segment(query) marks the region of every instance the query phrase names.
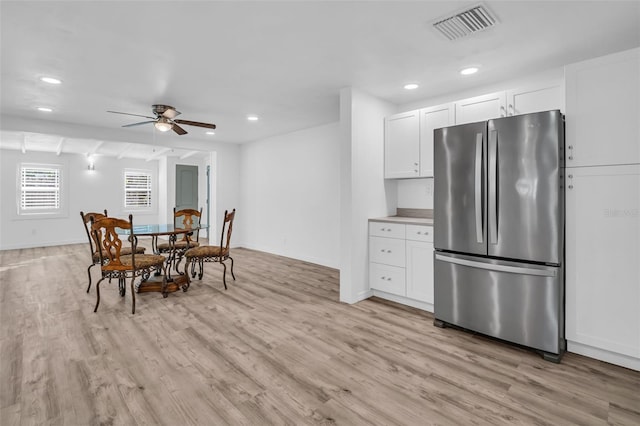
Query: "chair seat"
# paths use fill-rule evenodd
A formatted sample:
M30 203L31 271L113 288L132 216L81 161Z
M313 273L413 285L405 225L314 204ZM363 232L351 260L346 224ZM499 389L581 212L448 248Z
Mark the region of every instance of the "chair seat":
M130 247L122 247L121 250L121 255L131 255L132 251ZM137 247L136 250L136 254L144 254L145 252L145 247ZM93 259L95 262L99 262L100 258L100 254L96 251L93 255Z
M200 257L219 257L228 255L228 250L219 246L210 246L205 246L196 247L186 250L185 257L189 258Z
M171 249L170 245L168 242L165 242L158 244L157 247L159 251L167 251ZM181 240L175 242L175 248L178 249L183 249L187 248L187 241ZM195 241L189 241L189 247L198 247L200 246L199 242Z
M165 261L165 257L161 255L145 254L137 255L135 257L136 268L150 268L148 267L163 265ZM132 255L120 256L121 264L129 266L132 264Z

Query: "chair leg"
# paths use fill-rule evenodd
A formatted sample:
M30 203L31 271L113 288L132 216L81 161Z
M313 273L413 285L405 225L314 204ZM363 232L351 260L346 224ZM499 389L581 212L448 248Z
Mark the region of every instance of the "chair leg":
M96 264L94 263L93 263L87 268L88 278L89 283L87 289L87 293L89 293L92 283L91 268Z
M100 302L100 294L99 287L100 283L104 280L104 277L103 277L97 282L96 286L96 290L97 298L96 304L94 310L94 314L97 310Z
M224 269L223 270L223 282L225 290L227 290L226 277L226 269L227 269L226 265L223 261L219 262L222 264Z
M131 288L132 302L132 314L135 314L135 292L134 287L135 277L135 273L134 275L131 279L131 285L130 283Z
M203 274L203 269L204 261L203 259L199 259L199 270L198 279L201 280L202 280Z
M230 256L227 257L231 260L231 273L234 281L235 279L236 281L236 278L234 274L233 268L234 264L234 261L232 257Z

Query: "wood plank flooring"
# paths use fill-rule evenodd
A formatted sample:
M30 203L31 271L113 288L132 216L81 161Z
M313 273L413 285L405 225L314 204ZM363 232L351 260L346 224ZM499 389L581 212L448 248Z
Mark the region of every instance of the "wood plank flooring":
M0 251L0 425L331 425L531 424L536 425L640 425L640 373L569 353L559 365L546 362L533 352L454 329L434 328L431 314L373 298L353 305L339 303L338 270L246 249L233 249L237 282L228 275L229 290L223 291L221 265L207 264L203 281L194 280L189 291L172 293L165 300L157 293L137 294L136 314L132 316L130 294L119 298L116 282L103 285L100 309L94 314L95 288L86 294L86 245Z

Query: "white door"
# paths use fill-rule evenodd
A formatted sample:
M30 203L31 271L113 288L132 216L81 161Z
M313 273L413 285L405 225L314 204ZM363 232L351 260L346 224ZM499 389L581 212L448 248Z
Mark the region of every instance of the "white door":
M406 240L406 255L407 263L406 268L407 278L406 285L407 297L427 303L433 304L434 300L434 288L433 284L434 276L433 243L429 242Z
M628 164L640 164L640 49L635 49L567 66L565 71L566 89L566 129L567 167L582 166Z
M434 136L434 129L445 127L455 124L454 115L454 104L447 104L428 108L420 109L420 177L433 177L433 160L434 150L433 146Z
M420 134L419 121L419 110L394 115L385 119L385 178L398 178L419 177L419 138Z
M506 92L498 92L462 100L455 103L455 120L456 124L462 124L489 120L506 116Z
M640 357L640 165L628 166L584 167L566 169L567 179L566 202L566 337L570 345L574 342L629 356Z

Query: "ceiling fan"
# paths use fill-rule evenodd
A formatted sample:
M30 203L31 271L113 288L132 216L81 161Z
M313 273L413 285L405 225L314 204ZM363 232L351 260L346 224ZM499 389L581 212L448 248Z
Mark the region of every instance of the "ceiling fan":
M185 120L178 119L174 118L182 113L178 111L173 107L168 105L156 105L152 105L152 112L154 113L155 117L148 116L115 111L106 111L112 113L135 116L147 118L152 120L124 125L121 127L129 127L152 123L160 131L165 132L172 130L179 135L187 134L188 132L178 125L181 124L202 127L212 129L216 129L216 125L212 124Z

